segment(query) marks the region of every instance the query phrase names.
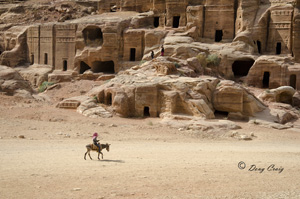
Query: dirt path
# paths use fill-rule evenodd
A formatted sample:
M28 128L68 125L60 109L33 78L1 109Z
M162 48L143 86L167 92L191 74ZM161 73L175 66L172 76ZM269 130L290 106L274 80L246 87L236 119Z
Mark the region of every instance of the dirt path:
M104 152L104 160L100 161L96 160L96 153L92 153L93 160L83 160L84 146L88 140L44 140L40 141L32 140L1 140L0 192L3 198L84 198L88 197L93 198L233 198L287 198L299 198L299 164L300 160L299 143L293 143L233 142L224 141L220 142L172 143L157 141L111 141L111 152ZM250 164L266 168L274 163L276 168L283 168L283 171L249 171ZM245 170L238 169L238 164L242 160L248 165Z
M108 119L95 119L87 118L71 110L56 109L53 104L27 103L16 101L6 97L1 97L0 108L0 162L0 198L50 198L131 198L135 199L144 198L300 198L300 171L299 167L300 157L300 133L292 130L285 130L281 131L252 125L245 123L239 123L243 128L237 131L244 133L254 132L257 137L251 141L241 141L228 137L215 137L203 138L184 131L180 131L161 125L159 118L137 119L127 119L115 117ZM91 143L91 134L95 131L99 132L101 141L111 143L111 152L104 151L104 160L98 161L96 152L90 153L95 160L84 160L85 145ZM245 166L245 169L239 169L237 164L242 161L241 167ZM18 138L19 135L24 135L25 139Z

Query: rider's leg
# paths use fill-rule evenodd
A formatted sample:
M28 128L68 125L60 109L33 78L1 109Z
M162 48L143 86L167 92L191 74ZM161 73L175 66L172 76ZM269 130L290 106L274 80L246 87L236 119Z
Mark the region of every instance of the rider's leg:
M100 143L97 143L98 148L99 150L99 154L101 151L101 147Z

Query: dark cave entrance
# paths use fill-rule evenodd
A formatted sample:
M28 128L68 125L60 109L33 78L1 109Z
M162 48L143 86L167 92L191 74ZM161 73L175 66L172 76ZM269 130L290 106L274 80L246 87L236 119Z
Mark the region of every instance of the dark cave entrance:
M110 105L108 106L112 105L112 94L111 93L107 93L106 96L106 105Z
M110 74L114 74L115 73L114 66L114 62L112 61L96 61L92 63L92 72L97 73L101 73L101 72Z
M215 35L215 42L219 42L222 41L223 33L223 31L221 30L216 30Z
M180 23L180 16L174 16L173 19L173 23L172 27L174 28L178 28Z
M255 61L251 59L249 60L238 60L234 62L232 66L232 70L233 72L235 77L240 77L247 76L249 71L253 65Z
M34 63L34 54L31 54L31 65L35 64Z
M130 48L130 61L135 61L136 59L136 49L134 48Z
M159 21L160 17L154 17L154 26L155 28L159 27Z
M290 86L294 88L295 90L296 88L296 86L297 78L295 74L291 74L293 75L290 75Z
M144 107L144 117L150 117L150 108L148 107Z
M86 71L91 69L91 67L87 64L85 62L81 61L80 64L80 74L82 74Z
M263 88L269 88L270 73L268 72L264 72L263 79L263 83L262 81L263 85Z
M221 111L215 110L214 114L216 119L222 119L227 118L229 113L225 111Z
M67 71L68 65L68 64L67 60L64 60L63 63L63 71Z
M257 41L257 45L258 53L261 54L261 43L258 39Z
M82 30L84 39L86 45L88 46L95 47L102 45L103 41L103 35L101 29L99 27L89 26L90 27L86 27L83 31Z
M281 42L278 42L276 45L276 53L277 55L281 54Z
M44 64L47 65L48 63L48 54L46 52L44 55Z

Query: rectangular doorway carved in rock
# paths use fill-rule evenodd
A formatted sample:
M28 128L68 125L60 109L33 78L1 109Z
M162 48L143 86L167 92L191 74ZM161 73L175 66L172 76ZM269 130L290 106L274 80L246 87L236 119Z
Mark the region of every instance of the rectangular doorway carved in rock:
M48 54L46 52L44 55L44 64L47 65L48 63Z
M175 28L178 28L180 23L180 16L174 16L173 19L173 26L171 27Z
M65 61L64 59L63 64L63 71L67 71L68 64L66 59Z
M144 117L150 117L150 108L148 107L144 107Z
M216 30L215 35L215 42L219 42L222 41L223 33L223 31L221 30Z
M131 48L130 51L130 61L135 61L136 53L136 49L135 48Z
M290 75L290 86L294 88L295 90L296 88L296 86L297 78L295 74L291 74L293 75Z
M268 72L264 72L263 79L263 88L269 88L270 73Z
M281 42L278 42L276 45L276 54L279 54L277 55L281 54Z
M261 54L261 43L258 39L257 41L257 45L258 53Z
M112 104L112 93L108 92L106 95L105 101L107 106L108 105L111 106Z
M34 54L31 54L31 65L35 64L34 63Z
M154 17L154 26L155 28L159 27L159 19L161 18L157 17Z

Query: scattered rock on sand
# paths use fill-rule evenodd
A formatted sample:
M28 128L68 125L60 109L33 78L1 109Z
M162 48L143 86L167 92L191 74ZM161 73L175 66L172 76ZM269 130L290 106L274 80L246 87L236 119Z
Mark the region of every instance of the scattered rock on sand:
M18 138L23 139L25 139L25 136L23 135L19 135Z
M248 141L253 139L247 135L240 135L240 138L238 139L243 140Z

